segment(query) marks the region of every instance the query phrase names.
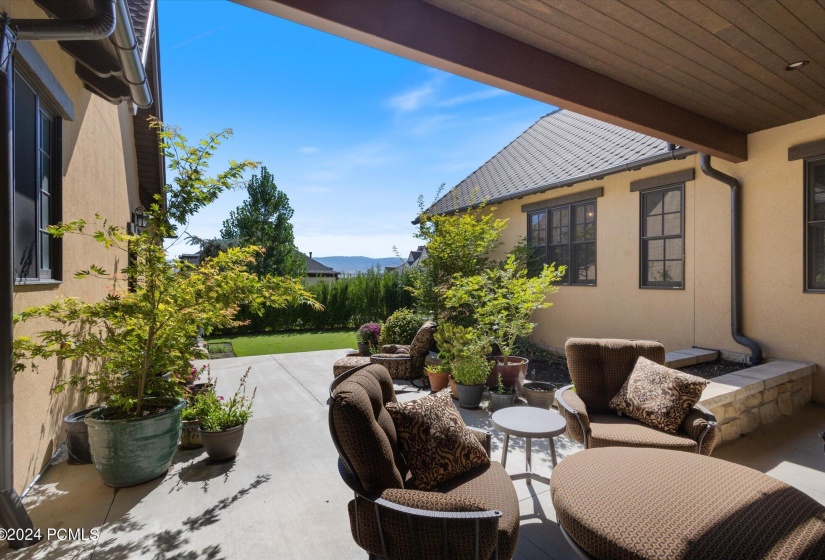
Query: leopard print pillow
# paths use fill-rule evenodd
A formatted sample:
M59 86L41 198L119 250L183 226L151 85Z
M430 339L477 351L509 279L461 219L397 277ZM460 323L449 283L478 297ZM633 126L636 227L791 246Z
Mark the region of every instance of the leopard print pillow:
M445 389L439 392L414 401L403 403L389 403L385 405L395 425L402 454L406 460L411 473L414 485L421 490L431 490L444 481L479 466L489 464L489 458L480 442L466 427L452 400L449 390Z
M610 408L658 429L675 434L691 409L699 400L703 390L709 384L707 380L665 367L640 356L633 370L624 385L609 403Z

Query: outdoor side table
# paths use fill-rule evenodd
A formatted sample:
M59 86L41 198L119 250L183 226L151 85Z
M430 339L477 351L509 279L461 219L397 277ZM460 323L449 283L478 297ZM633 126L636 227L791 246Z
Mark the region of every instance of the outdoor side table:
M550 482L549 478L541 476L532 472L532 438L548 438L552 464L555 468L557 461L555 449L554 437L564 433L566 429L566 421L558 412L533 407L521 406L515 406L496 411L492 416L492 423L499 430L504 433L504 443L501 464L506 468L506 463L510 436L526 437L526 472L511 475L512 480L526 479L527 484L531 484L533 479L547 484Z

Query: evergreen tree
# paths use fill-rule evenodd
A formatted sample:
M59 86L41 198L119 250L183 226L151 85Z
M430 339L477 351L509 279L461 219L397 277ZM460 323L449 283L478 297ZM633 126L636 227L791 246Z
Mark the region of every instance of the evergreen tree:
M256 263L253 268L259 277L269 274L296 277L305 275L306 266L305 260L295 247L293 228L290 222L294 212L289 203L287 195L276 186L273 175L265 167L261 167L260 176L254 174L247 184L248 200L231 212L229 218L224 221L220 236L224 239L238 239L245 245L254 245L263 247L266 252Z

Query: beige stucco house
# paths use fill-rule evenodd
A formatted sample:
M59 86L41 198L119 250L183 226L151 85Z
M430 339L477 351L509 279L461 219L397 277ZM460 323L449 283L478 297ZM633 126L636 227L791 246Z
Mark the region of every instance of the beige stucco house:
M750 355L752 350L736 342L731 336L731 188L702 172L699 153L651 137L563 110L545 116L434 204L430 211L451 213L483 198L495 207L495 215L508 219L503 251L525 238L544 262L568 265L569 270L551 308L536 312L534 341L561 350L567 337L610 337L660 340L669 352L694 346ZM760 345L764 357L816 362L812 398L825 403L825 225L825 115L748 135L749 161L734 164L713 158L713 167L740 180L741 251L741 331Z
M13 59L14 217L14 269L13 308L15 312L67 295L88 300L105 297L110 287L103 281L74 279L74 272L94 262L111 271L123 266L126 254L102 250L99 243L76 235L57 241L41 231L46 224L81 218L93 223L96 212L113 224L124 226L133 221L135 209L149 206L155 193L162 193L165 167L159 152L157 134L147 126L150 115L162 119L157 15L154 0L129 0L125 4L131 20L118 23L130 27L137 44L137 57L146 74L150 106L138 108L111 38L83 42L18 40ZM67 373L60 364L52 363L40 368L40 373L24 372L14 378L14 488L21 493L58 449L65 436L61 418L86 406L85 397L72 389L56 395L51 390ZM92 17L93 2L54 0L14 0L9 9L10 21ZM14 330L17 337L33 332L43 325L27 324Z

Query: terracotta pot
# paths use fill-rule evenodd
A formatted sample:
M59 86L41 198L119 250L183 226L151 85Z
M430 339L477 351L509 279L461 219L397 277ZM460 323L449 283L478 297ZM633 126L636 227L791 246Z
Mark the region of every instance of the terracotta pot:
M426 373L429 379L431 391L434 393L442 390L447 388L449 380L449 372L434 372L427 369Z
M555 384L543 382L531 382L525 383L521 391L529 406L548 409L554 404L556 387Z
M210 458L217 460L224 460L232 458L235 456L242 440L245 425L240 425L218 432L214 432L200 431L202 444Z
M457 384L455 380L452 376L453 375L449 375L449 382L451 393L451 395L453 399L458 399L458 395Z
M509 356L505 366L503 356L494 356L495 361L490 374L487 380L487 387L492 389L497 387L498 383L498 374L500 373L502 377L503 385L507 387L514 387L518 393L524 384L528 368L529 363L528 359L515 356Z

